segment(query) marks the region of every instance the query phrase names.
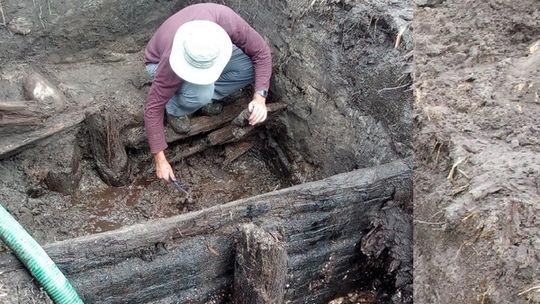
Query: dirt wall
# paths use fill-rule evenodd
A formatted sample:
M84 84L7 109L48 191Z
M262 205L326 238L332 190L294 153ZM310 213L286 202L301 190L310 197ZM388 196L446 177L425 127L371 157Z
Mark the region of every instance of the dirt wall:
M285 149L290 160L301 180L318 178L362 167L367 167L409 155L411 150L411 106L412 94L410 90L411 52L412 46L410 22L412 18L412 11L408 1L259 1L257 7L242 1L226 1L229 5L237 10L267 39L273 50L274 66L273 97L290 105L287 115L273 131L279 142ZM401 43L395 48L397 35L402 29Z
M232 0L223 2L236 10L264 36L272 47L274 60L273 98L290 104L288 114L272 130L294 168L296 182L316 179L357 168L372 166L410 155L411 114L410 105L412 94L410 90L412 10L408 1L375 0L358 3L354 1L259 1L255 4ZM9 31L0 31L0 37L4 42L0 47L0 56L16 60L44 60L54 63L74 62L91 58L102 59L110 53L140 52L155 29L165 18L186 5L202 1L129 1L119 0L106 2L77 0L54 1L39 0L35 1L2 1ZM396 39L401 29L400 42L396 48Z
M415 143L416 162L415 171L415 303L540 303L538 288L540 268L539 172L540 164L540 116L539 89L540 35L538 1L520 0L511 2L491 1L420 1L415 11L415 54L416 60L415 83L416 98Z
M181 6L183 1L149 1L141 0L133 1L121 0L111 1L89 0L49 0L19 1L7 0L2 2L3 9L8 31L4 30L0 31L0 56L14 60L27 60L35 56L42 58L55 54L49 60L66 61L87 58L98 53L97 47L107 47L123 51L138 52L147 40L152 30L163 20L163 16L173 12L175 6Z

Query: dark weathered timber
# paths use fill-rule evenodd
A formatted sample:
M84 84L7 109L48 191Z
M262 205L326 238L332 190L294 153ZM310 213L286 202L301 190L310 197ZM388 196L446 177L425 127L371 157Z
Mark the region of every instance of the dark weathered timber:
M119 123L115 121L111 113L102 112L87 115L85 122L87 127L90 138L90 145L93 156L97 166L97 170L103 181L112 186L122 186L127 185L130 181L130 165L129 160L117 127Z
M225 106L221 114L214 116L200 116L191 118L191 131L186 134L179 134L175 132L170 128L166 126L165 129L165 134L167 143L171 143L203 133L217 129L231 121L236 117L243 107L244 106L238 102L236 102ZM130 148L140 149L146 147L146 137L143 126L128 130L126 146Z
M235 132L237 127L226 126L214 131L209 134L205 137L196 140L191 143L181 144L173 148L173 152L170 154L175 155L168 161L171 163L175 163L187 157L203 151L213 146L221 145L226 143L233 142L240 140L247 136L249 132L243 132L236 136ZM256 127L250 126L252 127L242 128L243 129L249 129L250 132Z
M254 142L249 140L245 140L247 141L243 141L236 143L232 143L226 146L225 149L225 159L223 163L224 166L227 166L233 162L238 158L248 151L254 146Z
M48 116L41 110L36 101L32 100L28 101L0 101L0 113L9 114L18 114L26 116L44 117Z
M205 303L214 298L218 303L230 294L233 282L234 256L234 238L241 224L252 222L270 233L283 236L288 256L288 269L285 301L292 303L325 303L337 294L349 291L352 286L357 288L368 287L369 282L363 283L370 272L369 265L360 264L364 256L359 249L363 238L379 218L381 208L394 198L411 199L411 168L403 162L397 161L392 163L333 176L324 180L308 183L178 216L127 227L117 230L45 245L45 249L72 282L87 303ZM0 258L0 281L15 303L28 301L22 295L38 291L22 265L10 254L2 254Z
M44 119L48 116L42 111L39 108L36 101L0 101L0 135L4 136L26 132L31 130L42 124ZM23 128L25 127L34 127L32 128Z
M199 116L191 118L191 131L186 134L179 134L175 132L170 128L166 126L165 129L165 135L167 143L171 143L197 135L215 130L217 130L232 121L246 107L239 102L237 102L226 105L222 113L215 116ZM129 148L140 149L146 147L146 137L143 127L136 127L127 130L125 136L127 139L125 144ZM276 102L267 104L268 115L270 116L275 115L286 109L287 105L283 103Z
M0 112L0 127L13 126L31 126L38 125L42 122L41 119L34 117L30 117L19 115L14 114L16 115L11 114L9 115L1 114Z
M255 128L255 126L250 126L243 128L238 127L231 125L229 125L213 132L208 135L207 138L210 145L220 145L225 143L237 141L243 138L252 132Z
M85 115L83 111L80 110L76 113L71 113L59 114L58 116L52 117L45 122L44 123L43 127L20 134L9 134L0 136L0 159L3 159L18 153L23 150L30 147L40 141L60 132L69 130L80 124L84 119Z
M280 304L284 302L285 289L287 270L287 254L284 243L280 241L274 236L253 224L253 222L240 227L240 232L236 242L236 249L234 275L233 300L235 304Z
M255 126L240 127L230 124L213 131L204 137L194 140L193 142L179 145L173 148L172 157L169 161L171 163L175 163L187 157L203 151L210 147L239 141L244 139L253 133L257 128L265 125L269 121L286 108L286 105L281 103L273 103L268 105L268 116L266 121Z

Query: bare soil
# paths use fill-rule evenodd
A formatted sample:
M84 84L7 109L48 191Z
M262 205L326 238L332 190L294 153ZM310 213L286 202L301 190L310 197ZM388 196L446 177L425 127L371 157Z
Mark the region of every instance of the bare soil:
M12 157L0 160L0 201L42 244L115 229L124 226L193 211L343 172L384 163L412 156L411 131L412 11L408 1L379 0L365 1L258 1L256 7L246 1L224 1L237 11L266 37L274 52L274 75L271 99L288 104L288 110L254 136L255 146L229 165L224 165L226 147L215 147L174 165L177 174L190 188L189 195L179 192L172 186L155 179L148 150L127 149L132 179L126 187L111 187L100 178L91 151L88 131L84 123L39 142ZM9 26L0 26L0 58L7 58L0 68L0 100L26 100L21 85L26 74L38 72L59 89L66 98L66 108L44 122L44 127L73 119L86 112L106 111L115 116L117 133L129 138L129 128L141 127L143 105L148 86L142 63L142 51L153 31L166 17L187 4L201 1L130 1L118 0L107 2L83 0L53 1L7 1L1 2ZM376 265L381 277L365 288L384 290L384 294L365 293L389 303L411 303L412 283L410 219L411 206L406 203L402 206L391 206L402 211L381 212L380 222L371 224L382 232L373 234L367 241L383 238L380 251L364 250L382 261ZM47 182L51 172L65 178L63 183ZM6 136L27 134L28 130L4 130ZM368 231L359 231L360 240Z
M157 180L153 171L149 154L145 151L132 151L130 155L131 163L135 164L132 172L133 182L126 187L110 187L102 181L94 168L94 164L88 148L87 134L84 125L74 130L54 137L10 159L1 162L2 189L0 199L11 212L24 223L26 227L40 243L46 243L109 230L156 218L163 218L270 191L281 187L279 179L270 172L260 154L255 150L244 155L228 166L224 166L224 147L217 147L202 154L194 156L174 165L176 172L190 188L190 197L170 185ZM112 112L116 111L120 117L136 117L142 109L146 88L137 89L132 83L136 83L141 73L140 53L124 55L118 62L97 62L93 60L59 64L38 64L41 72L56 81L72 101L66 112L77 112L76 108L106 107ZM48 172L65 165L72 156L64 150L76 146L81 146L80 185L71 193L50 191L43 180ZM23 63L8 65L4 71L4 79L13 79L4 85L16 92L24 72L31 69L31 65ZM12 93L7 99L15 100L23 97ZM139 116L132 121L141 121Z
M415 171L414 226L415 303L540 303L540 121L540 42L539 1L520 0L511 2L491 0L487 1L417 1L414 24L416 70L415 75Z

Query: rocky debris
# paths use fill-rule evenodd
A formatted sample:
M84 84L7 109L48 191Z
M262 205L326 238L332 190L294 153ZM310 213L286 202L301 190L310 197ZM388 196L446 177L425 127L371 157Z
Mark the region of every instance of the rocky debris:
M43 113L51 115L63 111L66 106L66 99L62 92L41 74L36 72L30 72L23 80L23 87L26 99L40 101L40 106L42 109Z
M8 23L8 29L12 32L16 34L22 35L26 35L30 33L32 31L33 27L33 23L29 18L23 17L16 17Z

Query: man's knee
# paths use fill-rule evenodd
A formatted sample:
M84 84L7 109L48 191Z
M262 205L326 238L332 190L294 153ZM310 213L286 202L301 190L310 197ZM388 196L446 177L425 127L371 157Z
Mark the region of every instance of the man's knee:
M214 84L208 85L196 85L188 83L183 83L180 93L180 102L183 103L188 104L191 106L199 106L201 107L207 105L211 100L214 94Z

